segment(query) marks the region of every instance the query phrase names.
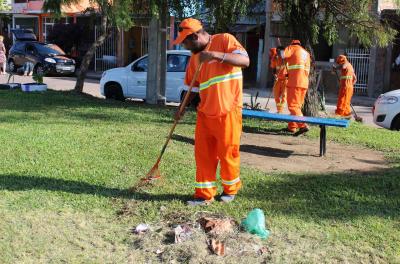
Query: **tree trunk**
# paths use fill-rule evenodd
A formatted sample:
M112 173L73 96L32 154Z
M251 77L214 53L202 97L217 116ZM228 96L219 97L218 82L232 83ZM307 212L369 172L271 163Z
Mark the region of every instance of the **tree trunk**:
M303 47L310 53L311 61L309 76L309 87L303 104L302 111L304 116L318 116L319 108L319 102L318 93L316 85L315 57L314 54L313 49L311 45L311 35L306 31L300 31L300 28L296 28L294 32L302 32L302 34L297 34L301 42Z
M102 33L90 47L84 56L81 63L80 68L78 72L76 84L74 90L79 93L83 93L84 80L85 80L88 68L98 46L102 45L106 39L108 37L109 33L107 29L107 24L108 20L106 15L103 15L101 19L101 31Z
M309 41L307 41L305 47L310 54L311 57L311 61L309 77L309 86L305 99L302 111L305 116L318 116L319 108L319 100L316 82L315 59L313 49Z

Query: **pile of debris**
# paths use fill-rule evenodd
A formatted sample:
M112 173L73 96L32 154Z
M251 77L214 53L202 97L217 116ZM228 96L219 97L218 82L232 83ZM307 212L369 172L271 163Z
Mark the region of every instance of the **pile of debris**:
M135 245L137 250L143 250L156 255L162 261L170 262L174 260L179 262L191 260L196 262L211 256L230 257L234 258L246 256L247 258L251 256L256 259L261 257L265 260L271 253L260 236L251 235L243 231L250 231L231 218L207 213L203 213L193 222L172 223L166 226L141 224L137 225L133 230L135 237Z

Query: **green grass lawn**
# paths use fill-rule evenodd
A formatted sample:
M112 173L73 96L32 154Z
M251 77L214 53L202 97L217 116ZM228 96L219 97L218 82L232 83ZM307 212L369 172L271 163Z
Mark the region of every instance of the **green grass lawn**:
M148 223L152 226L165 222L194 217L198 211L224 214L240 221L250 210L257 207L264 210L271 235L264 243L272 252L267 256L261 256L253 262L292 263L400 263L400 133L381 129L376 129L353 123L349 129L328 128L328 139L344 144L358 145L383 152L392 165L388 169L363 173L350 172L319 174L305 174L265 173L243 166L241 177L245 185L236 201L231 204L215 203L205 208L190 208L184 202L192 196L195 167L192 145L184 140L171 140L160 167L164 178L152 188L144 188L132 193L127 190L149 171L156 159L170 128L175 107L154 107L132 102L112 102L65 92L28 93L1 90L0 98L0 263L133 263L178 261L192 263L250 262L244 258L236 259L213 256L198 256L179 250L164 260L140 244L130 230L139 223ZM285 126L281 123L244 120L244 131L272 131ZM175 132L183 138L193 138L195 113L189 111ZM318 129L313 128L309 136L317 141Z

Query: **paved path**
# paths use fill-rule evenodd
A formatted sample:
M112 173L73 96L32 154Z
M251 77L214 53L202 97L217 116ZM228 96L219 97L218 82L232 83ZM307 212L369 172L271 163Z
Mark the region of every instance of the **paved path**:
M372 117L372 105L374 100L370 98L360 97L354 97L353 101L357 112L363 119L364 123L370 126L377 127L373 122ZM58 90L71 90L75 87L76 77L44 77L44 82L48 85L49 89ZM259 92L259 97L257 102L260 102L261 106L265 108L270 91L253 89L244 89L244 102L250 103L251 95L255 95L257 91ZM86 78L83 92L93 95L97 97L102 97L99 92L99 79L92 79ZM330 99L326 106L328 114L332 114L333 116L336 107L334 102L336 102L336 98L328 98ZM14 76L14 82L23 83L33 82L32 77L24 76ZM272 97L269 101L268 106L271 112L275 112L276 106ZM6 83L9 75L0 75L0 83ZM289 114L288 113L287 108L285 113ZM361 106L366 105L368 106Z

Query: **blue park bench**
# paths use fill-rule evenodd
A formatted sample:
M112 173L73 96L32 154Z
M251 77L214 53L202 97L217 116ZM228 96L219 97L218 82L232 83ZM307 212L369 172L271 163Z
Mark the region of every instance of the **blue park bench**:
M346 129L349 125L349 120L341 119L326 118L316 117L296 116L280 114L266 112L264 111L259 111L243 109L242 113L243 117L257 118L276 121L287 122L309 123L310 124L319 125L320 129L320 156L324 156L326 153L326 126L345 127Z

